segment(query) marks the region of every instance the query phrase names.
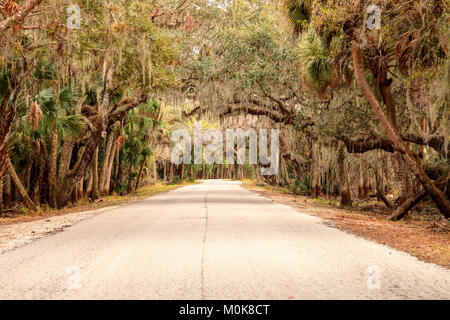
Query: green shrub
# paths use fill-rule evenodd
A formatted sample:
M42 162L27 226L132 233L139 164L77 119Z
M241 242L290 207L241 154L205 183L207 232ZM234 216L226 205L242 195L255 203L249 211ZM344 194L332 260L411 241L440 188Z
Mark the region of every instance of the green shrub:
M309 174L307 174L302 177L301 181L297 180L290 185L289 187L290 191L294 193L294 194L305 195L309 194L311 190L311 178Z

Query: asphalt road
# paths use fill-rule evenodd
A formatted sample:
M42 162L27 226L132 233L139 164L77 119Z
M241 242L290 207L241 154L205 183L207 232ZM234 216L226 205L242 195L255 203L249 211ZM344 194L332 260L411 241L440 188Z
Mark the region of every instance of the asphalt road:
M240 187L236 182L211 181L189 186L92 217L76 224L65 231L36 241L23 247L0 255L0 299L450 299L450 272L434 265L421 262L406 254L349 234L327 225L320 219L306 215L286 206L273 203Z

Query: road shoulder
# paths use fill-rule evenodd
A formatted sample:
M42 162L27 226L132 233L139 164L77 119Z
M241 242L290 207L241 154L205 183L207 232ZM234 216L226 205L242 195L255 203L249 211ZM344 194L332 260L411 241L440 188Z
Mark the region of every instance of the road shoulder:
M442 228L442 224L431 221L411 220L407 220L396 222L386 220L385 216L369 211L356 211L337 208L327 204L323 201L302 196L287 194L272 188L268 189L263 187L258 187L251 183L244 183L243 187L271 201L289 206L303 213L324 219L326 223L345 231L407 253L423 261L434 263L450 270L450 233L447 228Z

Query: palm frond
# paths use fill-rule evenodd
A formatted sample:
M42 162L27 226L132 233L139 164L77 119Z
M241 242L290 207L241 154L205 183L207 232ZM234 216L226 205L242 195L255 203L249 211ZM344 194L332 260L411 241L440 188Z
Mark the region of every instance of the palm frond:
M331 82L332 75L331 58L329 52L321 38L313 31L310 31L302 37L298 47L298 54L297 56L300 67L300 72L303 78L310 86L319 91L323 91L326 86Z
M60 117L56 119L55 124L55 128L60 136L64 138L70 137L74 138L78 138L83 134L85 130L85 126L84 117L80 115L67 115L69 116Z
M294 29L294 32L298 35L302 31L304 26L310 20L311 10L311 0L284 0L285 9L287 17Z

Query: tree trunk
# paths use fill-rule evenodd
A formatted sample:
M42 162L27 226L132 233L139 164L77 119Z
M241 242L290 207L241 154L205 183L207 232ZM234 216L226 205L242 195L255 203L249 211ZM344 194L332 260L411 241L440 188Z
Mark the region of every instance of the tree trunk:
M422 189L419 193L408 199L391 214L388 218L388 219L393 221L397 221L401 219L416 205L421 201L426 198L427 194L428 195L426 191ZM450 178L450 175L448 171L447 174L446 174L435 181L435 185L440 188L445 187Z
M94 156L92 166L92 173L93 177L92 182L93 183L91 196L92 200L96 200L100 198L100 195L98 187L99 183L98 182L98 147L94 152Z
M444 193L435 186L430 178L426 174L422 167L408 146L403 141L399 133L386 116L379 102L370 87L364 74L364 70L359 45L355 42L352 43L352 54L356 80L364 95L369 102L391 141L401 154L405 162L425 189L429 194L440 211L446 218L450 218L450 201L445 197Z
M135 191L137 191L139 187L141 180L142 176L146 161L147 161L147 156L145 156L142 161L138 176L135 188Z
M166 183L167 181L167 160L163 160L163 182Z
M378 171L375 171L376 183L376 187L378 200L379 200L383 201L387 208L387 209L392 210L393 207L389 200L386 197L384 191L385 189L382 175L379 174Z
M73 149L73 142L69 140L67 140L63 142L60 159L58 169L58 180L63 180L66 176L68 170L69 170Z
M11 179L23 200L24 200L26 206L32 211L36 211L37 209L34 203L29 196L16 173L16 172L9 158L9 156L6 160L6 168Z
M183 184L184 180L184 160L181 165L181 181Z
M0 175L0 212L2 212L3 208L3 176Z
M393 155L393 160L392 162L394 170L396 180L396 184L398 187L398 196L397 203L400 205L404 203L407 199L408 197L408 193L406 183L406 174L403 161L400 153L396 151Z
M101 196L105 195L105 186L106 180L109 164L110 156L112 149L114 141L114 133L110 133L108 137L106 147L103 158L101 168L99 179L99 192Z
M105 193L107 195L111 194L110 193L111 180L113 164L114 163L114 159L116 155L117 144L115 142L113 145L113 148L110 154L109 162L107 172L107 174L104 187Z
M311 168L311 197L314 198L318 198L320 194L320 188L319 173L320 175L318 162L319 160L317 148L318 150L318 148L314 143L311 150L311 161L312 159Z
M89 196L91 193L92 192L93 180L92 169L89 173L89 177L87 183L86 190L86 194Z
M77 160L75 165L67 174L63 181L58 183L58 189L59 195L57 200L59 208L66 205L70 196L70 188L86 176L87 172L92 165L94 155L96 150L103 141L106 136L107 129L122 119L127 115L128 111L147 101L149 96L138 91L132 98L125 99L115 105L108 111L110 91L113 73L110 69L107 73L107 89L100 107L98 115L90 117L91 127L92 134L83 147L83 152L77 155Z
M169 178L169 183L172 184L174 175L174 165L171 161L170 163Z
M36 139L36 143L39 147L40 152L36 154L36 165L35 169L36 175L34 186L34 188L30 190L30 197L36 205L42 200L47 199L48 194L45 193L46 189L44 184L49 180L45 180L47 172L46 173L47 159L47 155L46 146L43 140L40 139Z
M49 203L51 207L56 208L57 204L56 203L56 195L57 173L57 157L58 139L58 135L55 131L52 135L51 140L50 158L49 169Z
M83 199L84 195L84 179L83 179L79 182L78 187L78 194L79 200L82 199Z
M359 167L359 174L358 193L358 198L360 199L364 199L364 171L365 165L364 161L362 157L364 155L361 155L361 157Z
M133 171L133 166L131 163L128 175L128 182L127 189L127 193L131 193L133 189L132 187L133 181L132 175Z
M11 204L12 197L11 186L11 180L10 176L7 172L7 170L6 169L6 173L4 176L4 182L3 186L4 192L4 206L7 208L9 208Z
M352 207L351 193L350 188L348 174L345 162L345 145L341 142L339 142L338 160L337 158L339 172L339 186L341 197L341 206Z

